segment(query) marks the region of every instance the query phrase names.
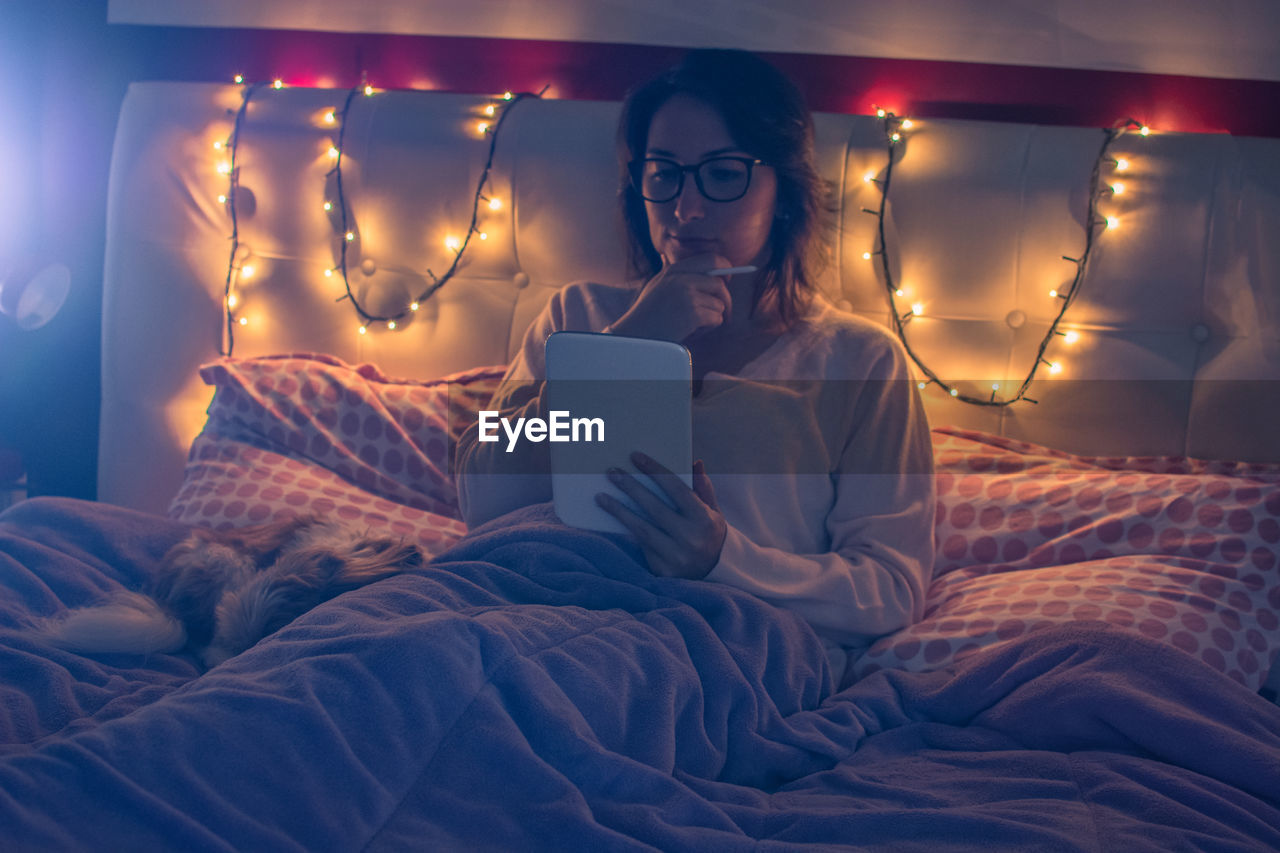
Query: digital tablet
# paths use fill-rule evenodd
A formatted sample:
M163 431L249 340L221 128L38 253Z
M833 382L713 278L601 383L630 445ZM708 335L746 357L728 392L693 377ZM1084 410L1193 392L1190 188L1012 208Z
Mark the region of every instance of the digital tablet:
M627 532L620 522L596 504L595 494L606 491L634 510L636 505L606 478L605 471L614 466L630 473L665 500L665 494L646 476L638 473L630 458L633 451L641 451L680 476L687 486L692 486L691 390L692 370L689 350L677 343L599 333L561 332L550 334L545 343L549 448L554 509L561 520L571 526L608 532Z

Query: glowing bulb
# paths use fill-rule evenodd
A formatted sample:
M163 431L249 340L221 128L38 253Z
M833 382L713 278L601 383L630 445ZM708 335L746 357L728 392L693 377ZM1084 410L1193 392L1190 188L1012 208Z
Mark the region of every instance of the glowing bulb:
M1079 333L1075 331L1068 331L1063 334L1065 343L1070 344L1076 343L1079 339Z
M491 117L495 116L496 110L496 106L492 104L488 104L484 109L484 114Z
M418 311L420 306L418 302L414 301L410 306L411 310L415 312Z
M488 132L489 126L489 122L479 122L477 125L478 132L482 135Z
M364 94L367 96L373 96L375 89L370 85L366 85L364 88Z
M900 298L905 295L905 291L901 288L897 288L894 292L896 296Z
M1106 225L1108 229L1116 229L1119 225L1119 221L1118 217L1112 216L1106 216Z
M886 117L886 110L882 108L876 109L876 116L882 118Z
M256 271L254 266L250 265L246 265L241 268L240 274L242 278L248 279L253 277Z
M488 202L488 206L490 210L496 211L501 209L503 205L502 200L498 198L490 198Z
M870 260L872 257L872 253L870 252L864 252L862 256L864 260Z
M907 130L911 129L913 126L912 120L908 119L904 119L901 123L901 128Z
M339 150L334 146L330 146L328 150L328 154L330 158L337 158L339 154Z
M216 198L220 204L225 204L227 201L227 197L225 194L221 194Z
M1113 184L1112 183L1111 187L1113 194L1118 195L1125 193L1125 186L1122 182L1117 182Z
M504 100L512 100L514 96L511 91L505 91L503 97Z
M244 326L248 325L248 319L244 317L241 317L238 321L239 325Z
M273 88L278 90L284 87L283 81L278 78L273 81Z
M332 210L332 203L326 200L323 205L323 209L327 212Z
M239 84L243 83L244 79L243 75L237 74L233 78L235 83Z
M227 307L233 309L237 306L238 300L235 294L232 294L227 297Z
M334 273L334 269L327 269L323 272L326 278L332 278Z
M477 235L481 241L487 240L488 237L487 232L477 232Z
M368 329L366 325L361 325L358 329L359 334L363 335L367 334Z
M216 141L212 144L215 150L222 150L224 142L220 141Z
M917 302L912 305L911 310L912 314L918 316L922 314L924 309L923 303Z
M1059 373L1063 370L1061 363L1056 361L1049 363L1049 370L1051 374L1055 374Z
M345 235L345 239L349 242L354 241L355 237L354 232L348 231Z
M1143 125L1138 132L1143 136L1149 136L1150 130L1148 126Z
M900 141L901 137L900 133L894 132L890 137L891 141L895 142Z
M958 396L958 389L953 388L949 391L950 395L954 397Z
M919 390L924 390L926 387L926 383L922 381L920 381L917 386Z
M334 111L330 110L324 116L324 121L329 124L335 123L336 117Z
M456 252L460 249L461 241L455 236L448 236L445 240L445 247Z
M992 391L997 393L1000 389L1000 384L998 383L993 383L992 386Z
M218 173L225 175L230 173L231 169L231 166L229 162L223 161L218 164L217 169Z
M388 329L393 330L395 330L397 326L394 320L390 320L392 321L388 321Z
M1051 298L1058 298L1059 293L1056 289L1052 289L1048 292Z
M863 179L865 183L872 183L875 179L875 171L869 171L864 175Z
M1130 160L1123 158L1116 159L1115 167L1117 171L1126 171L1130 166Z

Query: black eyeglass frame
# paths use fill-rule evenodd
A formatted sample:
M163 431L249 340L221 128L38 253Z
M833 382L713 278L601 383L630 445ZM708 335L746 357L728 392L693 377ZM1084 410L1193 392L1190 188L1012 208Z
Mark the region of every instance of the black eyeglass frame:
M665 203L675 200L683 192L685 176L688 172L693 174L696 187L703 198L716 203L727 203L739 200L745 196L750 187L755 165L770 165L761 159L734 155L719 155L702 160L697 164L683 165L666 157L647 157L631 161L627 166L633 187L643 200L657 204ZM705 164L721 160L733 160L744 164L746 171L746 180L741 193L730 198L714 198L708 194L703 184L700 170ZM647 162L658 162L671 165L679 174L675 190L669 197L658 199L645 196L643 186L643 169Z

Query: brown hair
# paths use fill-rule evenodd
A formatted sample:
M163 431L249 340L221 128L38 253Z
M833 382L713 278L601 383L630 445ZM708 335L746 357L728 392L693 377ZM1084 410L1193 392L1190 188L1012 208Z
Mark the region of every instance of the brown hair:
M778 179L777 209L769 239L772 252L760 278L754 306L771 308L784 328L792 326L816 290L816 276L829 257L825 234L830 212L827 188L815 167L813 118L798 87L773 65L746 51L717 49L692 50L679 64L631 91L624 100L617 136L620 183L619 194L631 272L648 277L660 271L663 261L650 240L645 203L632 182L628 164L644 156L652 117L672 97L681 93L705 102L721 116L737 146L775 168Z

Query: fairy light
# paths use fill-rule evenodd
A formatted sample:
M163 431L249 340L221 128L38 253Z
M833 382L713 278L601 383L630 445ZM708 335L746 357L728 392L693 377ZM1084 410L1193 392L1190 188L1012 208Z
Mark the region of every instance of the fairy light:
M272 86L274 89L278 90L283 88L284 84L281 79L278 78L273 81Z
M337 301L349 301L360 318L359 334L367 334L372 324L381 323L394 330L405 316L418 311L421 304L452 278L460 267L472 237L484 242L490 236L479 224L480 207L483 202L490 211L500 211L504 206L502 199L485 195L493 165L500 128L514 105L525 98L542 96L547 87L537 93L504 93L501 105L491 103L481 108L482 113L495 120L477 123L477 128L488 141L487 158L474 194L471 220L464 236L448 235L444 244L454 255L448 270L440 277L427 268L428 286L412 300L407 311L385 316L373 313L361 304L351 286L347 270L347 248L356 238L356 230L349 227L351 215L344 191L342 164L343 137L353 97L359 91L372 95L371 87L363 84L351 90L342 108L335 113L335 121L339 126L339 138L333 149L337 151L333 167L325 177L333 176L337 197L324 200L324 209L329 212L336 206L341 213L341 220L334 229L345 234L345 240L339 241L340 253L337 265L325 272L326 277L341 276L345 292Z
M333 110L330 110L325 113L324 118L324 122L327 124L333 124L336 122L336 118L335 114Z
M1109 151L1114 142L1132 128L1145 138L1150 132L1148 127L1130 119L1103 130L1104 138L1091 174L1087 222L1092 223L1086 230L1084 251L1079 258L1062 255L1063 259L1075 265L1075 275L1065 289L1053 288L1048 291L1050 297L1059 300L1058 312L1041 342L1035 359L1020 387L1004 399L996 399L1003 386L999 383L992 384L989 398L965 395L939 377L913 349L905 330L912 319L923 314L923 303L915 300L906 314L900 313L895 300L903 298L903 289L896 285L888 262L886 214L893 171L902 155L902 130L913 127L911 120L899 118L890 110L876 108L876 114L883 122L886 142L887 164L880 173L867 172L863 178L864 183L876 183L881 189L879 209L863 208L864 212L878 217L878 245L874 252L863 252L863 260L870 260L873 255L881 255L880 269L887 292L892 324L908 355L925 378L917 384L922 391L933 383L961 402L987 406L1008 406L1019 401L1038 402L1026 394L1039 368L1043 365L1052 376L1065 371L1062 361L1045 359L1045 353L1050 343L1060 337L1069 345L1081 339L1077 331L1058 331L1058 325L1080 291L1099 226L1105 231L1114 231L1120 226L1119 217L1114 214L1100 215L1097 209L1101 197L1109 193L1111 197L1125 193L1127 188L1121 181L1103 185L1101 174L1103 163L1111 163L1116 171L1126 171L1130 166L1130 159L1109 157Z
M237 269L237 258L243 258L239 236L239 225L236 201L239 184L239 170L236 166L240 137L250 102L260 85L245 85L241 93L241 103L235 114L231 136L220 146L215 145L215 150L226 153L227 159L219 161L216 168L218 173L228 178L228 189L217 196L219 203L226 206L231 224L230 249L227 272L223 288L223 303L225 307L226 319L220 350L221 355L232 356L234 348L235 327L248 325L247 317L236 317L235 310L240 302L233 289L236 280L245 274L243 269ZM243 75L235 75L236 84L243 84Z

